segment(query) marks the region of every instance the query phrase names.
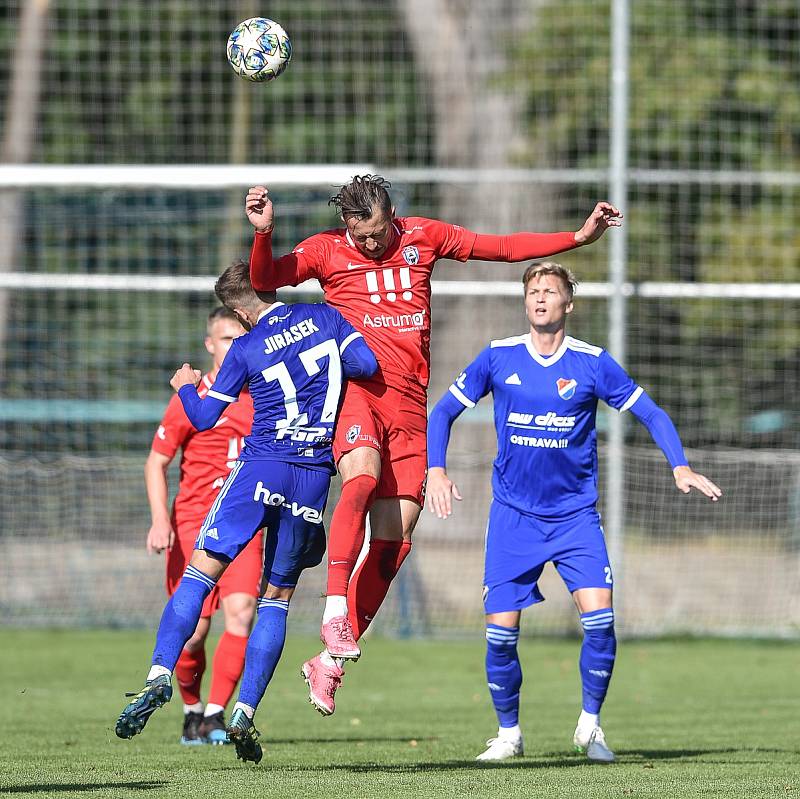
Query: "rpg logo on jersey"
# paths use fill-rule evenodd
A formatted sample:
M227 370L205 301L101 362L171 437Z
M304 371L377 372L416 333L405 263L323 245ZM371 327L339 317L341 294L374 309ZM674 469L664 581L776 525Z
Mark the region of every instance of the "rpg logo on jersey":
M560 397L565 400L569 400L574 396L577 386L577 381L573 379L559 378L557 381L557 389Z
M345 438L348 444L352 444L356 442L361 432L361 425L352 425L348 430L345 436Z
M419 261L419 249L415 246L411 245L403 248L402 255L406 263L410 265L416 265Z

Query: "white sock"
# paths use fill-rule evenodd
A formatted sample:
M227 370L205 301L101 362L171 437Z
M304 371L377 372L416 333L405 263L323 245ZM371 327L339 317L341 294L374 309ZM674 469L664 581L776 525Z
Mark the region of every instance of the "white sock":
M238 710L242 710L249 720L253 720L255 709L248 705L240 702L236 702L233 709L234 714Z
M224 711L224 707L217 704L209 703L205 709L204 716L208 717L220 712Z
M172 671L161 665L152 665L146 679L148 682L153 680L160 676L165 675L169 676L171 680Z
M519 725L516 725L512 727L498 727L498 737L503 740L512 741L516 741L522 739L521 729Z
M183 704L183 710L184 714L191 713L202 713L204 708L203 704L200 700L196 703L191 705Z
M333 618L339 616L347 616L348 611L347 604L347 600L346 596L328 595L323 613L322 624L326 624Z
M600 726L600 718L599 714L593 714L582 710L578 720L577 726L581 729L594 729L595 727Z
M336 666L341 669L343 668L346 659L339 658L335 658L330 655L327 650L323 650L323 651L320 655L320 659L323 664L330 667L332 666Z

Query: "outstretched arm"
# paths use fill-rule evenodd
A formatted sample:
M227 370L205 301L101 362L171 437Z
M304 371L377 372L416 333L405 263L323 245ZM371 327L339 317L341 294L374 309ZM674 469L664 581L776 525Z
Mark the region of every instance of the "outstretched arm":
M213 427L219 419L225 409L236 397L223 395L213 391L209 391L205 398L199 398L196 388L201 378L201 371L192 369L189 363L184 363L181 368L176 371L170 383L179 396L187 416L195 428L199 431L207 430Z
M267 189L263 186L250 187L246 196L245 211L248 219L255 229L255 234L250 256L250 277L253 288L257 291L273 291L287 285L296 285L308 277L303 259L296 253L289 254L273 260L271 236L274 225L274 208Z
M722 496L721 490L710 480L704 476L693 471L688 464L678 433L669 415L643 392L630 408L631 413L647 428L656 444L662 451L673 469L673 474L677 488L684 493L689 493L693 487L715 502Z
M431 412L428 423L428 473L426 487L426 494L431 512L436 514L439 519L446 519L452 512L452 498L461 501L462 497L456 485L448 476L446 470L446 454L452 426L455 420L466 408L449 391L440 400Z
M617 227L621 225L622 215L615 206L603 201L598 203L583 225L577 232L541 233L522 232L503 236L483 234L477 234L470 257L479 260L517 262L529 259L546 257L594 242L610 227Z

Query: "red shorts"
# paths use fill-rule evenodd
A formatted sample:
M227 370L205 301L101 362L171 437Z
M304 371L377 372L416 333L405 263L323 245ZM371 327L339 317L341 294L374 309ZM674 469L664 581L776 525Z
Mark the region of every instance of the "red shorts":
M200 618L210 618L219 608L221 599L233 593L243 593L256 597L260 596L263 567L263 533L259 531L240 554L232 561L214 588L204 602ZM166 565L166 587L169 597L174 593L194 550L197 535L202 524L202 520L196 524L176 526L176 535L172 549L168 551Z
M381 380L353 381L347 382L334 436L334 456L337 463L343 454L363 446L373 447L381 454L381 473L375 498L405 497L423 505L427 454L426 440L427 420L427 396L424 388L412 381L392 375L385 375L389 385Z

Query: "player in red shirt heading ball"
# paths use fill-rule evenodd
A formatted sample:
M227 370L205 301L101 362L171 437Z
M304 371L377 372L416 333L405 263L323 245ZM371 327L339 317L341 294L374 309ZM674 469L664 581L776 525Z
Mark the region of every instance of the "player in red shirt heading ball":
M188 419L177 394L172 397L154 439L145 467L145 480L153 522L147 537L147 552L168 551L166 565L168 595L174 593L192 554L200 527L239 455L245 436L250 434L254 411L249 392L243 391L238 402L230 404L214 428L199 433ZM227 743L223 712L242 673L246 646L260 589L263 545L260 532L233 563L205 602L197 628L183 650L175 671L184 703L184 724L181 742L185 744ZM213 381L234 338L244 334L244 328L232 312L220 306L209 315L205 345L213 360L212 371L202 377L199 392L203 395L212 389ZM204 709L200 697L200 687L206 664L205 642L210 626L210 617L222 606L226 626L215 651L208 705ZM180 448L181 452L179 486L171 514L168 508L167 468Z
M577 233L484 235L445 222L419 217L396 217L384 178L369 175L353 177L329 202L339 210L344 227L315 234L278 259L272 256L273 206L265 186L252 187L246 197L246 213L256 232L251 253L251 283L256 290L267 291L317 278L327 300L363 335L380 364L371 380L348 382L335 432L334 453L342 480L342 492L331 521L328 549L328 588L321 635L326 650L302 666L312 702L323 715L334 713L334 694L341 681L343 661L361 655L357 642L382 603L391 582L411 549L411 535L421 511L426 465L426 392L429 378L431 272L438 259L516 262L551 255L596 241L607 228L621 225L621 213L611 204L600 201ZM354 574L353 569L364 541L366 512L370 514L371 536L368 554Z

